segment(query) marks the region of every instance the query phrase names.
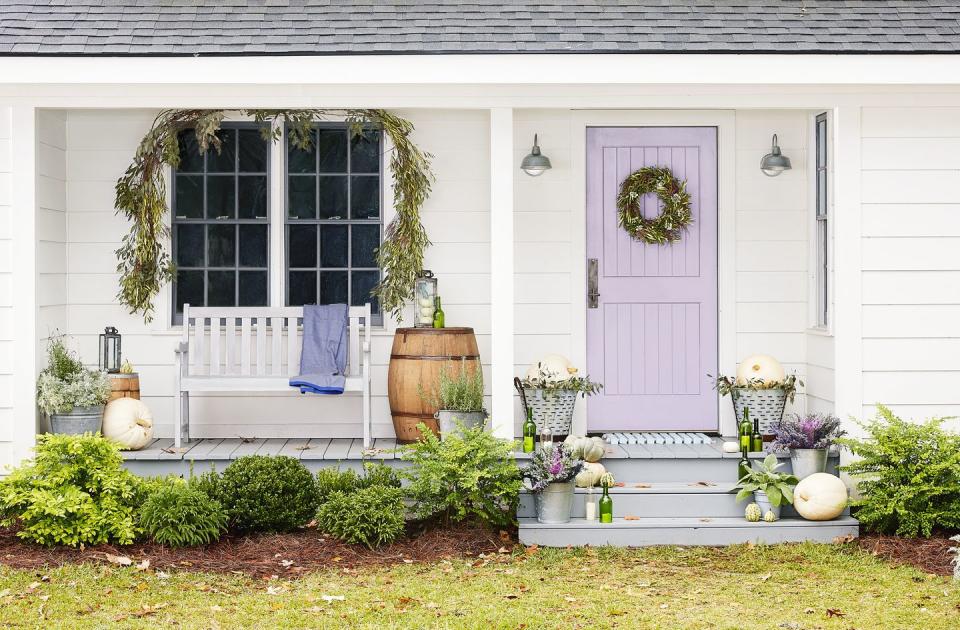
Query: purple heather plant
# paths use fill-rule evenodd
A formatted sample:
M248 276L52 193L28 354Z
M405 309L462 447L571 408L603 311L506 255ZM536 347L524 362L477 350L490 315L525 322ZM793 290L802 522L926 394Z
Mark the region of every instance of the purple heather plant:
M847 433L840 428L841 421L838 417L828 414L806 414L802 416L794 414L773 424L771 430L774 437L772 445L774 450L782 451L790 449L822 449L827 448L839 438Z
M523 477L529 480L532 492L541 492L551 483L565 483L573 480L583 467L583 461L575 456L567 446L561 443L556 443L537 449L533 454L531 461L522 471Z

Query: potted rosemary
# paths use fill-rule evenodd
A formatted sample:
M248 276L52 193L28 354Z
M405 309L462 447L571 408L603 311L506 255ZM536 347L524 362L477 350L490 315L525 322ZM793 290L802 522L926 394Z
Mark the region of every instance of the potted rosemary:
M827 414L808 414L801 416L795 414L773 424L771 428L774 438L772 446L775 451L789 451L793 475L801 480L815 473L826 471L829 447L837 440L847 433L840 428L841 420L835 416Z
M522 476L528 480L530 489L535 495L536 510L538 521L542 523L556 524L569 522L574 495L575 477L582 469L583 463L568 446L562 443L550 443L535 451L530 462L522 471Z
M49 416L51 432L61 434L79 434L100 432L104 408L111 394L111 384L106 372L85 369L80 360L68 350L62 337L55 337L48 344L48 366L41 371L37 383L37 403L42 412Z
M764 515L764 520L779 520L782 505L793 503L793 489L798 483L797 478L791 474L777 472L776 469L783 465L777 461L776 455L771 454L766 457L758 467L752 468L739 480L736 488L739 492L736 497L737 501L753 496ZM768 512L772 514L772 518L767 518Z
M472 428L483 425L488 415L484 407L483 375L479 367L468 371L465 361L462 361L458 375L452 377L445 368L441 370L435 392L432 397L420 390L421 397L428 403L438 408L435 417L438 421L441 440L454 433L458 433L465 428Z
M548 431L555 436L570 435L574 408L577 397L583 397L595 394L602 388L601 384L591 381L589 376L577 376L577 368L570 366L566 359L558 355L549 355L538 363L531 366L523 380L516 386L526 404L533 412L538 430L542 434Z

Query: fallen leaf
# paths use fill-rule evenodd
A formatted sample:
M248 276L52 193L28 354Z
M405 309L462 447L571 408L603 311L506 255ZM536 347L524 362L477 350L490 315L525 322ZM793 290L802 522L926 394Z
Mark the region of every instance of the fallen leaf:
M615 482L613 485L613 487L625 487L625 482Z
M668 604L665 603L660 605L660 609L667 609L669 607Z
M285 588L282 586L271 586L273 585L267 587L266 594L273 596L279 595L285 591Z
M760 579L761 582L765 582L769 580L772 576L772 574L769 574L768 572L768 574L761 576Z
M519 595L517 594L512 593L510 594L504 595L504 598L509 600L513 600L518 599Z
M641 483L643 482L634 484L635 489L636 488L653 488L652 484L646 483Z
M294 561L286 559L279 561L280 565L286 568L288 568L294 564Z
M404 557L403 562L407 564L412 564L414 561L411 559L405 558Z
M221 612L222 608L218 605L211 605L210 607L210 611L213 612Z
M699 481L694 483L688 484L691 487L714 487L718 484L712 482L706 481Z
M180 448L174 447L169 447L161 449L162 452L170 454L178 454L185 453L190 449L181 447Z
M851 542L855 539L855 536L851 534L840 536L834 538L833 541L834 544L843 544Z
M636 521L641 520L641 517L633 515L628 515L624 517L624 520L629 521Z
M155 574L158 579L165 580L169 578L170 577L169 573L167 573L161 570L158 570Z
M141 571L145 571L149 569L151 564L150 559L145 559L135 566L136 570Z
M107 560L111 563L116 564L122 566L129 566L133 564L132 560L126 556L120 556L107 553L105 555Z
M10 589L5 589L1 591L0 592L0 598L10 595Z
M295 446L295 450L301 450L299 451L308 450L312 448L312 447L307 444L303 444L296 447Z
M498 553L503 554L509 554L510 552L511 551L507 548L505 547L501 547L498 549Z
M340 595L329 595L325 594L321 596L321 599L328 603L336 601L344 601L346 596Z
M526 547L524 551L525 555L529 556L535 554L539 549L538 545L535 544L528 547Z
M573 603L577 601L576 598L568 596L564 598L566 602Z
M711 518L705 517L700 519L700 522L712 522L713 519Z
M239 438L241 442L245 444L254 442L257 439L254 437L242 437L242 436Z
M825 611L828 618L836 617L837 618L841 618L845 617L845 613L839 609L835 609L829 608Z
M806 608L804 611L805 614L811 614L815 613L815 610L812 608Z

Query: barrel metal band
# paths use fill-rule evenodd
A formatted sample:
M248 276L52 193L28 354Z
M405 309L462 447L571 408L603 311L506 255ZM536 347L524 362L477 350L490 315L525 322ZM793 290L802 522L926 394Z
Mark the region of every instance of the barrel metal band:
M457 360L465 360L480 359L479 355L453 355L431 356L415 355L395 354L391 354L391 359L414 360L442 361Z

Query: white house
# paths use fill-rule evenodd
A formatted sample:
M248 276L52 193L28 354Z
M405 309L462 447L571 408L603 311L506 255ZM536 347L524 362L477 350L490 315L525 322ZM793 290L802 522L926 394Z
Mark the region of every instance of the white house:
M67 333L86 362L96 364L98 334L108 325L121 330L125 355L139 368L143 398L155 412L158 437L173 436L175 349L181 338L176 288L164 286L151 324L117 303L116 250L129 226L114 211L114 187L158 111L167 108L383 108L414 122L416 144L433 155L436 180L422 213L431 241L426 266L437 275L447 323L476 329L496 433L514 436L521 420L511 380L545 353L562 353L601 383L617 409L636 409L635 417L579 406L576 428L589 431L664 429L733 433L731 404L710 391L707 374L734 373L739 359L754 352L774 355L805 382L793 409L832 412L844 418L867 416L878 401L909 417L960 414L960 10L952 0L883 1L737 0L524 3L409 0L371 2L295 0L105 3L16 0L0 6L0 465L26 457L39 429L34 385L51 332ZM277 307L314 300L323 262L291 262L289 199L294 186L283 139L268 146L261 171L265 213L250 230L252 262L225 264L229 287L248 286L254 302ZM295 393L218 393L193 399L192 437L359 437L360 399L304 397ZM689 184L695 220L679 243L655 247L636 243L617 227L613 197L620 178L643 165L665 165ZM395 323L388 315L372 334L373 437L393 437L387 397L387 368ZM217 292L210 252L194 260L181 241L181 268L200 275L200 300ZM369 225L382 226L392 218L390 178L384 171L362 184L381 188L382 207L365 216ZM772 178L759 169L774 135L793 167ZM553 168L534 178L519 169L536 136ZM675 426L662 410L697 398L695 423ZM591 308L588 259L598 259L598 308ZM211 185L202 169L180 172L184 185ZM354 260L331 266L356 275ZM349 276L360 294L366 276ZM216 216L231 230L242 220ZM357 232L354 247L373 249Z

